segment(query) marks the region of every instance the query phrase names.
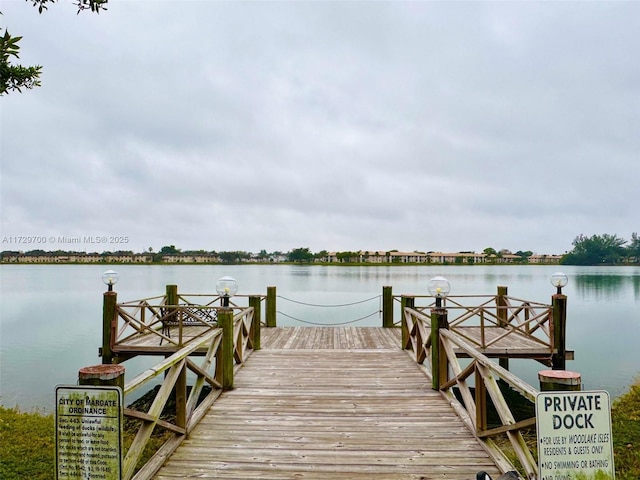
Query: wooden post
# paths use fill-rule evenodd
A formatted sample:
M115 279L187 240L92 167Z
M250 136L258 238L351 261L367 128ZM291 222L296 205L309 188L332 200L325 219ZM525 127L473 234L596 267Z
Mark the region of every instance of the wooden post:
M116 309L117 301L117 293L114 291L108 291L104 293L103 300L103 333L102 346L100 352L102 359L102 364L109 364L113 363L113 354L112 347L116 341L117 329L117 313Z
M186 361L183 359L183 366L182 366L174 387L175 397L176 426L185 428L187 425L187 372Z
M250 336L254 350L261 350L261 296L249 296L249 306L254 308L253 318Z
M393 303L392 286L383 286L382 301L382 313L383 327L388 328L392 328L394 323L393 312Z
M187 419L187 369L184 365L180 371L173 391L175 398L176 425L180 427L186 427ZM175 306L179 305L178 289L178 285L166 285L166 305ZM180 347L183 346L183 329L181 312L176 312L179 314L170 320L174 321L178 321L178 343ZM171 309L173 312L175 309Z
M404 294L401 298L401 322L402 344L402 349L409 349L411 348L409 340L410 334L406 320L405 315L405 308L415 308L415 298L411 296L404 296Z
M218 313L218 324L223 332L222 343L218 351L216 359L216 376L218 381L220 381L223 390L229 390L233 388L234 358L235 343L234 340L233 309L221 309Z
M565 370L566 366L566 319L567 297L562 294L556 294L552 296L553 320L553 348L555 353L552 354L552 368L555 370Z
M442 308L435 308L431 310L431 343L432 365L432 390L439 390L441 385L447 381L448 372L446 352L445 352L440 339L439 330L442 328L449 329L446 309Z
M88 367L84 367L79 370L78 379L78 385L101 386L115 386L120 387L124 392L125 367L117 364L104 364Z
M496 306L497 326L505 328L508 324L508 319L507 302L506 297L508 293L508 286L497 286ZM499 366L509 371L509 358L498 358Z
M478 433L488 429L487 404L487 392L482 375L476 365L475 374L475 395L476 417L476 429Z
M178 305L179 301L178 300L178 289L177 285L166 285L166 304L169 305Z
M579 373L562 370L546 370L538 372L538 375L541 391L581 391L581 376Z
M267 291L265 319L266 324L267 328L276 327L276 286L268 286Z

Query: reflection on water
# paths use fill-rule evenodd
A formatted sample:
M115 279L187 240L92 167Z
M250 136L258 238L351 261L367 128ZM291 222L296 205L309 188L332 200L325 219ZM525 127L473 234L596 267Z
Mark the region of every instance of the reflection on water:
M426 295L429 278L442 274L451 282L451 295L494 295L498 286L508 286L509 296L548 304L554 291L549 282L550 274L561 269L569 276L569 284L562 290L568 297L567 347L575 352L576 359L567 367L582 374L585 387L591 389L606 389L614 396L619 395L640 372L640 350L637 345L640 334L640 267L491 266L377 266L355 267L282 265L135 266L123 265L115 268L120 275L117 291L119 301L126 301L162 295L167 284L177 284L181 293L210 293L214 291L216 279L229 274L239 281L239 294L265 294L267 286L276 286L279 297L277 309L293 318L278 315L278 325L305 325L294 319L323 324L337 324L363 318L355 326L381 326L380 297L383 286L392 286L394 295ZM97 265L1 265L0 274L0 403L10 406L41 407L51 410L56 384L75 384L79 368L100 363L97 350L101 343L103 285L100 277L105 267ZM535 387L540 364L525 360L512 362L514 373ZM345 304L369 300L343 308L310 307L287 301L281 297L318 305ZM128 375L138 368L148 368L145 361L124 364ZM399 320L399 305L397 301L395 318Z
M640 298L640 276L636 275L623 276L621 275L607 275L585 274L583 275L577 275L574 280L576 285L576 289L581 298L587 301L593 300L600 301L618 301L628 295L629 291L633 291L633 297L637 302Z

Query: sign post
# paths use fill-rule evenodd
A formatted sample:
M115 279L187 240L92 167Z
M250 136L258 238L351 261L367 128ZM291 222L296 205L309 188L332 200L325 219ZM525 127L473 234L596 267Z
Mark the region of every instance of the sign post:
M615 474L611 430L610 397L607 391L567 391L565 392L540 392L536 398L537 436L538 448L539 480L602 480L615 478Z
M123 413L122 391L119 387L107 386L56 386L55 438L56 442L56 480L87 479L116 480L121 479L122 461L122 421Z

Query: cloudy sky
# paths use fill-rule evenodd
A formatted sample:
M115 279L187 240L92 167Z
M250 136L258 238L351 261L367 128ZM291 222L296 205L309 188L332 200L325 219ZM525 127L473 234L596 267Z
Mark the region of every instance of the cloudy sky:
M543 253L565 253L577 234L615 234L628 240L640 227L640 2L602 2L258 1L110 1L107 12L78 14L71 1L61 1L41 15L25 0L3 0L1 22L14 35L22 35L20 63L43 65L42 88L1 97L1 250L64 249L95 251L126 249L140 251L172 244L181 249L287 251L299 247L333 250L481 251L487 247ZM82 245L62 245L59 237L81 237ZM26 244L20 236L37 236L42 243ZM127 237L124 244L111 244L112 237Z

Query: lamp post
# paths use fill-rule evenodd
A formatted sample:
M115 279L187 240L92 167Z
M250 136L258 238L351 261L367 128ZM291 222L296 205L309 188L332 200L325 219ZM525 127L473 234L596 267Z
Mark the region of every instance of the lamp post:
M550 276L550 280L551 284L557 288L557 293L558 295L562 294L562 288L568 284L568 276L562 272L556 272Z
M119 278L118 273L112 270L108 270L103 273L102 278L103 283L108 286L108 291L103 293L103 332L102 347L98 350L104 364L111 364L113 360L113 352L112 348L116 338L117 324L116 310L117 302L117 294L113 290L113 286L118 282Z
M450 291L450 284L448 280L441 276L436 276L429 281L428 288L430 294L435 297L435 307L431 311L431 344L432 366L432 389L439 390L441 385L447 381L448 372L447 357L441 342L439 332L441 328L448 329L447 311L443 306L442 299L446 297Z
M106 270L102 275L103 284L104 282L108 287L108 291L113 291L113 285L114 285L118 282L119 278L119 277L118 273L113 270Z
M446 297L449 293L451 288L449 281L445 278L441 276L437 276L430 279L428 285L428 289L430 294L435 297L435 305L436 309L442 308L442 299Z
M216 290L218 294L222 297L222 304L223 308L229 308L229 299L237 293L238 289L238 284L236 279L230 276L224 276L217 280L216 286Z
M217 353L216 368L216 378L220 381L223 390L229 390L233 388L233 375L235 345L234 334L234 324L233 311L229 306L229 299L238 291L238 284L235 278L228 276L223 276L216 282L216 291L221 296L222 304L222 310L218 312L218 325L222 330L222 340L221 347Z

